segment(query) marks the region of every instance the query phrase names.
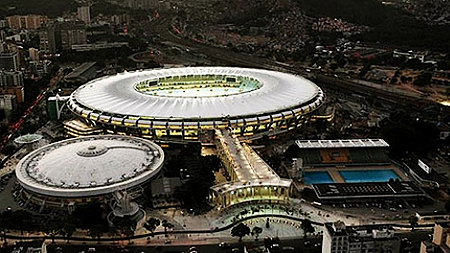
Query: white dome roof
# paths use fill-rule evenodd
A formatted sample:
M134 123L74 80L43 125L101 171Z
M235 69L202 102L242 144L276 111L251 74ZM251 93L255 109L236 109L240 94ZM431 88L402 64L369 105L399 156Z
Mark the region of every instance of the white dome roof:
M60 197L78 197L100 195L112 192L116 190L129 188L144 182L158 173L162 166L164 155L162 149L152 142L139 138L123 136L100 135L66 140L48 145L29 154L20 161L16 169L16 174L23 187L41 194Z

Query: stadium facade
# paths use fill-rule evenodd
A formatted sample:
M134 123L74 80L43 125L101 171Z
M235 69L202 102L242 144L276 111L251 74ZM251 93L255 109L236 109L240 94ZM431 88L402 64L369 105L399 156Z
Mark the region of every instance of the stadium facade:
M84 84L73 93L67 103L70 110L77 115L89 126L95 128L101 127L105 133L133 135L158 140L211 141L215 133L215 129L229 129L241 139L251 139L296 129L306 122L310 113L317 109L324 102L324 94L317 85L301 77L285 73L266 70L225 67L189 67L185 68L161 69L122 73L117 75L100 78ZM67 133L72 136L80 136L85 134L84 128L76 128L69 122L64 125Z
M164 159L164 154L162 149L151 141L135 137L106 135L99 135L69 139L47 145L32 152L19 161L16 168L16 175L21 188L21 197L30 202L41 207L70 207L95 201L107 201L112 198L114 193L118 191L126 191L133 196L138 196L142 191L142 186L158 175L162 167Z

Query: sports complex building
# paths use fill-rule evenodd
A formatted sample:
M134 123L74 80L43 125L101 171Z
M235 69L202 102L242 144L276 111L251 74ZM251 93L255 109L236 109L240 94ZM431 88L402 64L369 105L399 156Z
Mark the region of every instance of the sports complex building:
M21 188L19 193L21 198L25 200L27 204L32 203L42 208L46 207L67 208L72 209L77 205L88 203L94 201L106 201L111 200L114 194L119 191L126 191L130 196L135 197L142 193L142 186L158 175L162 167L164 159L164 154L162 149L151 141L140 138L116 135L99 135L95 136L83 137L69 139L53 143L33 151L21 159L16 168L16 176Z
M324 102L324 94L317 85L301 77L285 73L259 69L251 69L227 67L189 67L128 72L101 78L86 83L74 91L67 102L69 109L79 117L85 126L80 126L80 121L71 121L64 123L67 134L73 136L83 136L102 129L103 133L133 135L163 141L177 140L190 141L212 142L216 129L229 129L242 140L262 137L264 135L273 135L298 128L307 121L310 113L318 108Z
M298 151L297 156L302 159L301 171L299 171L300 177L304 184L310 186L316 194L319 201L331 203L345 203L371 201L391 201L422 198L427 197L425 193L419 186L404 170L391 162L387 154L388 143L381 139L345 139L341 140L296 140Z

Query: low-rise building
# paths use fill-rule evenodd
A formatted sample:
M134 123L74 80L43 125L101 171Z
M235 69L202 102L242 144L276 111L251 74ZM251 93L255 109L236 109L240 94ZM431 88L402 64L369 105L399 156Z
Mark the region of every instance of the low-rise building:
M343 222L339 221L334 223L326 223L323 235L322 250L323 253L355 253L382 252L391 253L400 252L400 239L394 235L394 231L392 229L385 227L368 227L364 226L358 227L352 227L346 226Z
M421 244L420 249L420 253L437 252L449 252L450 250L450 222L446 221L447 222L436 222L435 224L432 241L422 241Z
M17 105L17 100L15 95L4 94L0 94L0 109L2 109L6 111L11 111L15 109Z

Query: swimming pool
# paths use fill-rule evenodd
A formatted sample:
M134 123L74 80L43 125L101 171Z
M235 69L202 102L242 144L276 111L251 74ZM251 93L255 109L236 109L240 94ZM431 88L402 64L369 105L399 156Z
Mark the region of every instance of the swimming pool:
M343 178L346 183L350 183L371 182L386 182L390 180L388 179L400 179L400 178L395 171L391 170L387 169L389 170L357 170L341 171L339 172Z
M303 175L303 179L305 184L313 184L330 183L334 183L328 172L324 171L319 171L315 172L304 172Z

